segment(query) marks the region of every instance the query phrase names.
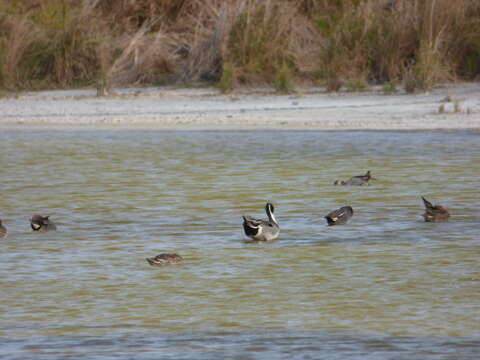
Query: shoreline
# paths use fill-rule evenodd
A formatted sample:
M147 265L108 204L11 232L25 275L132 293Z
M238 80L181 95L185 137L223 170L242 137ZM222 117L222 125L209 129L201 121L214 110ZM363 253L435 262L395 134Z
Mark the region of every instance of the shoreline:
M55 129L72 130L104 129L109 130L264 130L423 130L446 129L480 129L480 83L463 83L443 85L427 93L382 95L380 88L362 92L325 93L321 88L300 89L298 93L291 95L279 95L265 89L242 89L232 94L221 94L218 90L209 88L195 89L160 88L118 89L115 95L107 97L95 97L95 89L28 92L9 98L0 98L0 131Z

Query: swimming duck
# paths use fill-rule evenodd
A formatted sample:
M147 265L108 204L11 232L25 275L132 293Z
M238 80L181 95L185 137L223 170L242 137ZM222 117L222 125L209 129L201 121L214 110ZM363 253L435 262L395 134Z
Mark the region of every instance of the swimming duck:
M151 258L146 258L146 259L150 265L155 266L159 266L172 265L180 263L184 261L182 257L177 254L173 253L174 254L167 253L163 253Z
M326 219L329 226L344 224L353 216L353 210L351 206L344 206L340 208L331 212L325 216L325 220Z
M242 216L244 221L243 223L243 227L246 235L255 241L271 241L277 238L279 234L280 230L279 226L274 216L274 206L268 201L265 207L265 210L269 220L255 219L249 216Z
M0 238L3 237L5 237L7 234L7 230L5 226L3 225L1 219L0 222Z
M370 170L368 171L367 171L365 175L360 175L351 177L351 178L346 181L340 180L336 180L333 185L351 185L356 186L369 185L369 182L371 179L376 180L375 178L371 176Z
M33 215L33 216L30 220L32 230L34 231L45 232L49 231L56 230L56 226L50 219L49 221L49 216Z
M438 222L447 221L449 217L450 216L448 211L443 207L439 205L433 205L422 196L422 199L424 203L425 207L425 212L423 216L426 222Z

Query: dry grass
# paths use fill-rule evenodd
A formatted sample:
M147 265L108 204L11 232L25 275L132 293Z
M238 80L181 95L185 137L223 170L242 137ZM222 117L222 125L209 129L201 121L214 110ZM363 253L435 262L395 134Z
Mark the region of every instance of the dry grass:
M241 83L272 83L278 73L287 63L289 70L298 77L314 74L320 54L320 46L321 38L315 26L304 16L300 14L297 7L291 2L268 1L262 2L245 0L230 30L226 53L228 60L235 65L237 72L237 77Z
M214 83L227 92L242 84L269 84L282 91L291 92L294 84L322 83L331 91L337 91L342 85L355 91L371 83L403 83L407 91L425 90L440 82L452 81L458 78L475 79L480 73L480 0L163 0L117 0L17 0L0 3L0 88L7 89L70 87L100 84L104 87L177 83Z
M21 69L21 62L30 46L33 42L36 35L35 29L25 16L19 19L8 16L3 19L2 28L5 36L2 42L1 51L4 55L0 61L1 67L1 78L4 88L10 90L15 88L17 84L27 80L23 76Z

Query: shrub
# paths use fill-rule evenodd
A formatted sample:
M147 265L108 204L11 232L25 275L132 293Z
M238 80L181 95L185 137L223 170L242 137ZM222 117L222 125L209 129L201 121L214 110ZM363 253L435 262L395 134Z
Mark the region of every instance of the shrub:
M294 90L293 80L293 76L292 72L289 67L285 62L277 71L274 81L274 86L277 91L281 93L292 93Z
M217 85L223 93L227 93L232 91L234 89L235 85L235 71L233 65L229 62L224 62L223 64L222 73L221 77Z

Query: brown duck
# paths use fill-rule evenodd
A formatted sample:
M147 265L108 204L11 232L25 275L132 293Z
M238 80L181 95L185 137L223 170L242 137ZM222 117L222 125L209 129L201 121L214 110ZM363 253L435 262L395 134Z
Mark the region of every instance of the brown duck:
M155 266L161 266L178 264L183 262L184 260L180 255L173 253L174 254L167 253L163 253L151 258L146 258L146 259L150 265Z
M425 212L423 216L426 222L440 222L447 221L449 217L450 216L448 211L443 207L439 205L434 205L428 201L422 196L422 199L424 203L425 207Z

